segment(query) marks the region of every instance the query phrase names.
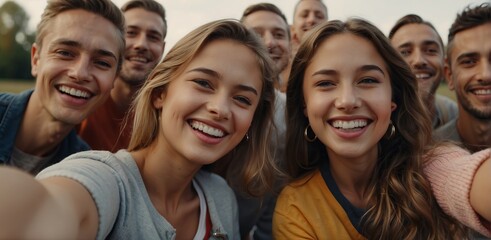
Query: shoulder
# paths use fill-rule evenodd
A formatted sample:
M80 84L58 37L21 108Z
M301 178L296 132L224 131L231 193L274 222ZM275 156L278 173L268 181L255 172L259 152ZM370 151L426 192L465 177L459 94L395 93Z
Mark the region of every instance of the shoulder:
M433 131L433 137L437 140L449 140L460 141L460 138L456 129L456 125L457 119L456 117Z
M195 178L198 184L202 187L205 192L209 192L213 194L214 195L227 195L232 194L233 196L233 192L232 190L224 179L218 175L204 170L200 170L196 175Z

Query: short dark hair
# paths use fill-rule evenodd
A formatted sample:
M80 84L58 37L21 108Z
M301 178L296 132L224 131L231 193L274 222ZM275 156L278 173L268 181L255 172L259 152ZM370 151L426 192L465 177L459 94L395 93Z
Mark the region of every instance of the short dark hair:
M399 19L389 32L389 39L392 39L396 32L402 27L409 24L422 24L426 25L432 29L434 30L437 35L442 48L443 50L444 46L443 41L440 35L434 26L429 22L423 19L418 15L414 14L408 14Z
M162 19L164 24L163 33L163 35L164 39L167 33L167 26L166 15L164 7L159 3L154 0L131 0L127 2L121 7L121 12L125 12L131 9L138 8L142 8L148 11L153 12L159 15Z
M491 23L491 3L484 3L474 7L467 6L460 14L457 14L457 16L450 28L448 34L448 39L447 56L449 56L450 51L452 47L452 43L454 38L457 33L486 23Z
M270 3L260 3L252 5L251 5L245 9L239 22L243 22L246 17L255 12L260 11L268 11L273 13L281 17L284 21L285 22L288 36L290 39L290 28L287 20L285 16L281 10L275 5Z

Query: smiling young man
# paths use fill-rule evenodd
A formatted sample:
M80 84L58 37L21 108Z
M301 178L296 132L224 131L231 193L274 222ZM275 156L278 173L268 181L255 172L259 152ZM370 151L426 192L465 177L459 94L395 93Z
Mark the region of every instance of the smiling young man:
M17 167L34 174L73 153L89 149L88 145L77 136L74 128L107 98L121 65L124 42L124 18L120 10L110 0L54 0L48 2L37 29L37 38L31 49L31 71L36 80L35 88L17 95L4 93L0 94L0 163Z
M120 149L127 148L130 140L132 124L132 120L131 115L127 116L132 101L136 92L141 88L150 72L160 61L164 51L165 44L164 40L167 32L167 26L164 7L161 4L153 0L130 0L121 9L124 15L127 28L125 36L126 42L126 46L124 59L121 71L117 77L109 98L105 101L103 105L99 108L85 120L81 124L78 133L90 146L93 150L106 150L115 152Z
M445 73L449 88L455 91L457 97L459 110L458 118L450 122L443 126L435 132L436 137L451 140L462 143L470 152L475 152L491 146L491 3L485 3L472 8L468 6L463 12L459 14L449 30L446 65L445 66Z
M297 51L301 41L307 31L318 25L320 23L328 20L328 12L327 7L322 0L298 0L295 6L293 16L293 21L290 27L291 31L291 53L290 57L292 60ZM288 80L291 69L291 60L289 64L281 73L282 78Z
M432 117L433 125L434 130L450 121L456 117L458 113L458 109L456 103L450 99L444 96L436 94L437 89L444 76L444 48L442 39L431 23L423 20L420 16L413 14L408 14L397 21L391 30L389 36L392 45L401 55L411 68L418 81L418 93L421 98L427 107Z

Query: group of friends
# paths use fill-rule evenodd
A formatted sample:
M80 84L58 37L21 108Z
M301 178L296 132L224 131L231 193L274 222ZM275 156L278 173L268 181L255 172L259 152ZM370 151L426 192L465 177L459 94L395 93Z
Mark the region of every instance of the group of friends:
M289 24L283 12L271 3L260 3L249 6L237 20L227 19L212 21L193 30L176 43L163 58L167 25L164 7L154 0L129 0L119 9L111 0L49 0L37 28L37 36L31 50L31 71L36 80L35 88L18 94L0 93L0 214L0 239L361 239L474 239L491 237L491 16L491 3L468 6L459 13L450 28L446 47L433 25L416 14L409 14L399 19L387 36L366 19L328 20L328 7L320 0L299 0L295 6L293 24ZM443 80L456 94L457 102L435 93Z

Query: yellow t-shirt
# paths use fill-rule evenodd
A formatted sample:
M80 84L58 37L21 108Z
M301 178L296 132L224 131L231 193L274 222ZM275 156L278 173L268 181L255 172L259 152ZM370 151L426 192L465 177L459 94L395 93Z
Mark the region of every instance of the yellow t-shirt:
M277 200L273 218L273 234L275 239L366 239L357 230L353 225L344 209L338 202L326 184L319 170L316 170L313 174L293 183L290 184L283 189Z

